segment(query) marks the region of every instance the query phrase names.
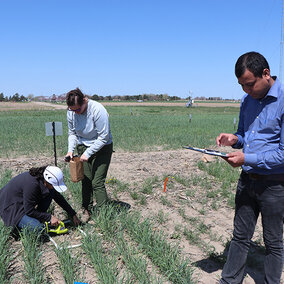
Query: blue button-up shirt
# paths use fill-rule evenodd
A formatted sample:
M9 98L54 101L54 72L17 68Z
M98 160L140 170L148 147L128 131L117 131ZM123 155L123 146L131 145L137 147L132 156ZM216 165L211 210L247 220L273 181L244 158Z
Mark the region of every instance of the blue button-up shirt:
M243 97L241 104L238 129L235 135L238 135L238 142L232 147L238 149L242 148L245 155L245 161L242 167L244 171L252 173L265 174L265 175L284 173L284 85L276 78L276 80L265 97L260 100L253 98L247 94Z

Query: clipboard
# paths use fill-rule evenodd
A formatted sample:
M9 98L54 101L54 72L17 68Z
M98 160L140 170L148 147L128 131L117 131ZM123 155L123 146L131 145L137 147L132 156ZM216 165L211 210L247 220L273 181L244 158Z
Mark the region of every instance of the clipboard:
M210 155L217 156L225 158L227 158L227 154L223 152L218 151L209 149L203 149L195 147L187 146L183 146L183 148L191 150L200 152L206 154Z

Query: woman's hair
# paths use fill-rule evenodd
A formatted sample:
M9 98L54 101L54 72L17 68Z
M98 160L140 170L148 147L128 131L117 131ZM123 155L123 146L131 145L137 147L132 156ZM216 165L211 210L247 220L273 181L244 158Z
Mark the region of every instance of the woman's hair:
M44 170L45 170L47 166L42 166L44 167L37 167L37 168L35 167L30 169L29 172L31 176L36 177L37 180L44 180L44 175L43 177Z
M79 88L76 88L76 89L69 91L66 95L66 102L69 107L72 106L76 105L76 102L80 106L82 106L85 96ZM77 102L76 101L76 96L77 98Z

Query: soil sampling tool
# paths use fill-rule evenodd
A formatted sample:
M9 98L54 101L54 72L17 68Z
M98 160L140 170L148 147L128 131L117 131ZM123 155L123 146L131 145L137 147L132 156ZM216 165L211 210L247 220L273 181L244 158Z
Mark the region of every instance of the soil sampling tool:
M46 226L47 233L50 233L58 235L67 233L68 231L69 230L65 227L65 223L61 221L60 220L60 224L57 226L52 226L50 222L45 222Z
M67 219L68 220L61 221L59 225L57 226L51 226L50 222L46 222L46 225L47 233L49 233L52 235L59 235L63 234L68 233L68 229L65 227L71 226L73 225L72 221ZM49 235L48 234L49 239L57 249L62 249L62 247L57 244L53 238ZM79 247L83 244L80 243L80 244L71 245L66 247L68 249L77 248L75 247ZM78 227L77 229L79 230L82 235L86 236L86 234L83 230Z

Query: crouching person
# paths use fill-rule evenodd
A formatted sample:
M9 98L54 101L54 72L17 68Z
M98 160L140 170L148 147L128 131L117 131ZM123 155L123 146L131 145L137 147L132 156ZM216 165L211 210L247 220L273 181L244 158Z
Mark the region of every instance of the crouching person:
M66 200L60 193L65 191L67 188L63 180L63 174L60 168L53 166L48 166L46 167L32 168L28 171L21 174L11 179L0 191L0 215L3 220L5 225L12 227L14 232L25 228L26 226L28 230L39 232L44 232L45 222L49 222L54 226L59 225L60 221L57 217L46 212L53 200L68 213L71 217L75 226L79 226L80 222L76 214L76 213Z

